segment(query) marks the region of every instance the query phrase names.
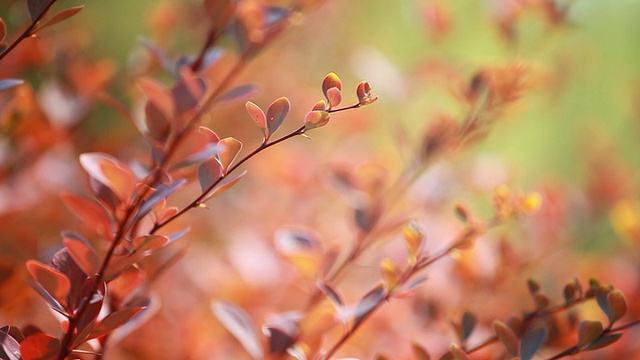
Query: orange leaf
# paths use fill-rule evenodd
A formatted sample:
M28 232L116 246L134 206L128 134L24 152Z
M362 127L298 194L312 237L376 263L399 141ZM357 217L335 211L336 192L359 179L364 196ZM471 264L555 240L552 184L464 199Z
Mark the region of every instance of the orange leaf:
M108 187L119 197L121 201L127 201L132 194L134 189L136 180L135 176L129 167L115 158L109 155L101 153L85 153L80 155L80 163L87 173L94 179Z
M93 229L99 234L108 238L111 236L111 226L103 208L99 205L75 194L69 193L65 193L61 195L61 199L67 208L73 213L89 228Z
M233 162L236 158L242 148L242 143L236 139L231 137L227 138L221 139L218 143L218 152L217 157L223 170L223 173L227 174L226 173L229 167Z
M50 26L65 20L69 18L77 13L84 8L84 4L79 6L73 7L62 11L56 14L52 17L43 25L38 28L38 30L40 30L48 26Z
M61 272L51 268L46 265L35 260L29 260L25 263L29 272L36 281L39 284L54 298L61 304L67 304L67 298L71 288L71 283L67 276Z

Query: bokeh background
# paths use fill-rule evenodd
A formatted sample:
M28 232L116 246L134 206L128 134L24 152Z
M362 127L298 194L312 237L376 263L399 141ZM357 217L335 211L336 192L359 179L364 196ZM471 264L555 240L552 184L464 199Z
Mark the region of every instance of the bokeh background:
M622 289L630 300L639 297L640 244L633 230L640 224L638 189L640 122L640 22L640 1L632 0L484 0L399 0L395 1L327 0L298 16L289 30L251 63L236 83L256 82L262 90L250 99L263 107L282 95L292 101L292 112L284 128L295 130L310 107L322 96L320 83L325 74L335 71L343 81L346 103L355 101L355 86L362 78L370 81L381 100L358 111L336 114L329 125L311 134L312 140L294 139L263 154L246 166L250 173L237 187L209 205L211 209L194 211L173 228L191 227L191 233L176 248L186 248L186 256L153 283L159 309L148 322L111 349L108 358L242 358L247 356L211 313L210 302L215 299L238 302L260 325L276 313L302 307L310 283L281 258L274 247L274 233L285 226L314 230L327 246L348 244L354 233L348 203L327 180L327 169L337 165L352 168L365 164L384 169L392 180L407 163L407 153L416 152L428 124L443 114L458 116L466 110L455 94L480 69L518 64L529 70L522 98L507 108L481 144L436 162L406 193L401 207L427 229L429 247L435 249L452 237L458 225L451 208L462 201L481 217L491 213L491 191L502 182L519 191L538 191L544 202L538 214L493 231L473 250L455 259L447 259L427 272L429 279L413 299L393 301L348 343L341 354L368 358L384 352L392 358L409 358L411 341L419 342L437 356L447 350L454 338L446 319L468 308L478 312L483 325L477 339L489 333L491 321L531 308L524 281L534 276L558 302L563 284L575 276L586 282L593 276ZM0 199L0 243L3 261L0 323L36 324L54 333L57 327L43 304L21 279L27 275L22 264L31 257L44 260L60 247L58 232L68 229L89 232L56 200L60 191L86 192L86 180L75 160L82 151L104 151L125 159L144 158L146 148L134 126L105 104L96 100L65 141L44 156L38 171L27 171L28 185L21 185L20 169L5 177ZM134 79L147 73L169 83L171 77L159 71L138 39L147 38L173 58L198 51L206 28L194 21L199 1L117 0L90 2L64 0L59 6L86 5L80 14L42 33L41 65L28 68L24 76L45 99L47 86L65 81L64 64L76 58L96 65L111 78L106 91L139 112L141 98ZM379 280L377 265L383 257L401 258L401 247L394 247L395 236L352 266L340 288L351 303ZM260 136L240 103L216 110L203 121L222 136L235 136L249 149L259 144ZM2 0L0 13L11 31L25 21L24 2ZM147 260L151 272L172 255L170 250ZM183 205L198 192L197 184L172 200ZM587 304L580 314L598 317L598 308ZM500 262L501 250L512 254L510 268ZM51 101L41 105L50 116L57 105ZM621 341L629 352L639 345ZM606 351L590 358L607 358ZM222 44L233 51L230 40ZM626 338L639 335L632 329Z

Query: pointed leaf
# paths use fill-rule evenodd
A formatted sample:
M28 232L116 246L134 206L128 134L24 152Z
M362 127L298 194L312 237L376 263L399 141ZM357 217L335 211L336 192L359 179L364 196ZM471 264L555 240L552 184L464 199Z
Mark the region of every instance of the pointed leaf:
M234 88L228 91L221 96L216 100L216 104L221 105L225 105L239 101L248 97L255 94L259 90L259 86L255 84L246 84Z
M209 189L214 183L220 179L223 173L222 168L220 164L216 159L212 158L208 158L203 161L199 166L197 171L198 175L198 179L203 193Z
M386 287L389 291L393 291L398 284L398 279L400 271L394 262L390 259L387 258L381 261L380 267L381 275Z
M32 286L51 308L61 314L68 316L63 306L46 290L37 282L31 279L26 279L27 283Z
M475 327L477 321L476 317L473 313L466 311L464 312L461 323L462 334L461 339L463 342L467 340L470 335Z
M318 281L317 284L318 287L332 303L339 306L343 306L344 305L344 301L341 295L330 285L320 281Z
M587 320L580 322L578 329L578 342L577 347L581 349L585 347L590 344L596 340L603 334L604 328L601 322L597 321L590 321Z
M97 272L99 267L99 261L96 253L94 249L88 241L77 234L67 232L63 234L63 242L69 254L73 260L82 270L86 275L91 276Z
M148 255L154 250L156 250L166 245L170 242L168 237L161 235L147 235L138 237L132 240L132 244L136 253L142 253L144 257Z
M38 30L40 30L48 26L50 26L65 20L76 14L83 9L84 5L80 5L80 6L73 7L59 12L52 17L48 20L47 19L46 23L39 27Z
M38 283L54 298L61 304L66 304L68 294L71 288L70 282L66 275L59 271L53 269L35 260L28 260L26 264L28 270L37 283Z
M273 102L268 108L266 113L268 132L270 135L276 132L282 124L287 116L289 112L290 108L290 104L289 100L285 97L281 97Z
M85 153L80 156L80 163L85 170L90 176L109 188L123 201L127 201L133 192L136 180L135 176L129 167L115 158L109 155L101 153Z
M4 354L7 356L7 360L21 360L20 347L20 343L13 337L9 333L10 326L5 326L0 329L0 354Z
M339 90L342 90L342 85L341 81L337 75L335 73L331 72L332 73L327 74L323 80L322 85L322 90L328 101L329 99L328 92L330 88L335 88ZM329 101L330 105L337 105Z
M452 344L450 348L450 352L453 360L471 360L471 359L460 347L455 344Z
M535 354L541 346L545 341L547 337L547 330L542 327L538 327L523 336L520 347L521 360L531 360Z
M130 307L128 308L124 308L114 312L108 315L93 326L92 330L90 332L88 337L85 341L99 337L104 335L110 332L123 325L133 318L141 311L145 308L143 307Z
M415 342L411 343L413 353L415 360L429 360L432 358L431 357L426 349L421 345Z
M154 79L146 77L144 77L135 82L138 87L148 99L148 101L154 104L166 117L172 117L175 113L175 104L170 90Z
M588 351L600 349L610 345L618 340L622 337L623 333L611 333L601 337L595 341L594 341L587 346L583 349Z
M165 199L176 191L181 187L188 182L184 179L180 179L167 184L162 184L157 187L154 193L150 195L148 199L141 205L139 210L134 219L136 221L146 215L152 209L161 201Z
M49 3L54 0L28 0L27 3L30 18L32 22L36 21L41 14Z
M212 311L225 328L237 339L254 359L263 359L263 352L256 328L248 315L240 308L232 303L224 302L216 302L211 305Z
M60 351L60 342L58 339L44 333L37 333L24 339L20 345L20 350L23 360L53 360L57 358Z
M18 79L3 79L1 80L0 81L0 92L6 90L24 83L24 80Z
M384 285L380 284L368 293L362 298L358 304L355 309L354 320L354 327L357 326L369 316L369 315L383 300L385 298L386 292Z
M226 174L230 165L231 165L238 155L242 148L242 143L236 139L231 137L226 138L222 139L218 142L218 150L217 157L222 167L223 173Z

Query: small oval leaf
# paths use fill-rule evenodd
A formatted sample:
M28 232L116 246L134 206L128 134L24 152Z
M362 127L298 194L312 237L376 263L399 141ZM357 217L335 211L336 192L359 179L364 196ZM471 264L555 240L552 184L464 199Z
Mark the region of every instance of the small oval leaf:
M52 17L44 24L37 29L40 30L44 28L55 24L63 21L67 19L76 14L84 8L84 4L79 6L73 7L59 12Z
M99 265L99 261L96 253L94 249L88 241L79 235L68 232L63 234L63 242L69 254L73 260L87 276L92 276L98 271Z
M238 140L229 136L228 138L221 139L218 143L218 152L216 156L219 161L222 168L223 173L226 174L230 166L238 155L242 148L242 143Z
M286 97L282 97L277 99L268 107L266 115L267 121L268 132L270 135L276 132L280 127L284 121L288 114L290 109L290 102Z
M54 298L61 304L66 304L68 294L71 288L71 284L67 276L61 272L53 269L44 264L34 260L28 260L26 263L27 269L34 279Z
M314 110L307 113L305 117L305 121L304 123L306 132L307 131L324 126L329 123L331 118L330 115L327 111L316 111Z
M627 306L626 301L624 295L621 291L616 289L612 291L608 294L606 299L608 307L610 310L610 315L609 320L611 324L623 317L627 311Z
M547 336L547 330L542 327L537 327L523 336L520 347L521 360L531 360L535 354L542 345L546 340Z
M354 320L354 327L358 326L361 322L365 320L368 316L384 299L386 294L386 290L383 284L380 284L364 296L357 305L355 309Z
M266 116L263 110L257 105L250 101L245 102L245 108L252 119L257 126L265 131L267 130L267 125Z
M220 179L223 173L221 165L215 158L210 158L204 160L198 167L197 174L198 172L198 179L203 193L207 191L214 184Z
M518 350L520 342L517 336L510 327L503 323L499 321L494 321L493 326L494 332L500 341L505 347L507 351L511 357L518 357Z
M596 340L603 334L604 328L601 322L597 321L593 321L585 320L580 323L578 329L578 342L577 347L581 349L585 347L590 344Z
M239 307L234 304L227 302L216 302L211 305L212 311L225 328L237 339L254 359L263 359L263 350L255 327L253 322L247 314Z

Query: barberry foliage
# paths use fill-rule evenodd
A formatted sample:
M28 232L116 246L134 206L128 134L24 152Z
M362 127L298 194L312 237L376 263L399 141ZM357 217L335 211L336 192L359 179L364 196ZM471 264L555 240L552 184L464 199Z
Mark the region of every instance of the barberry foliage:
M20 0L0 2L0 293L0 359L246 358L251 359L490 359L633 358L640 355L636 341L640 324L638 258L640 217L632 158L623 151L635 134L619 118L637 116L633 88L626 66L602 79L607 50L627 48L602 45L593 34L600 5L558 0L481 2L431 0L388 2L317 0L233 0L114 2L82 5L60 0ZM604 120L619 124L620 140ZM619 103L628 105L628 113L620 116Z

